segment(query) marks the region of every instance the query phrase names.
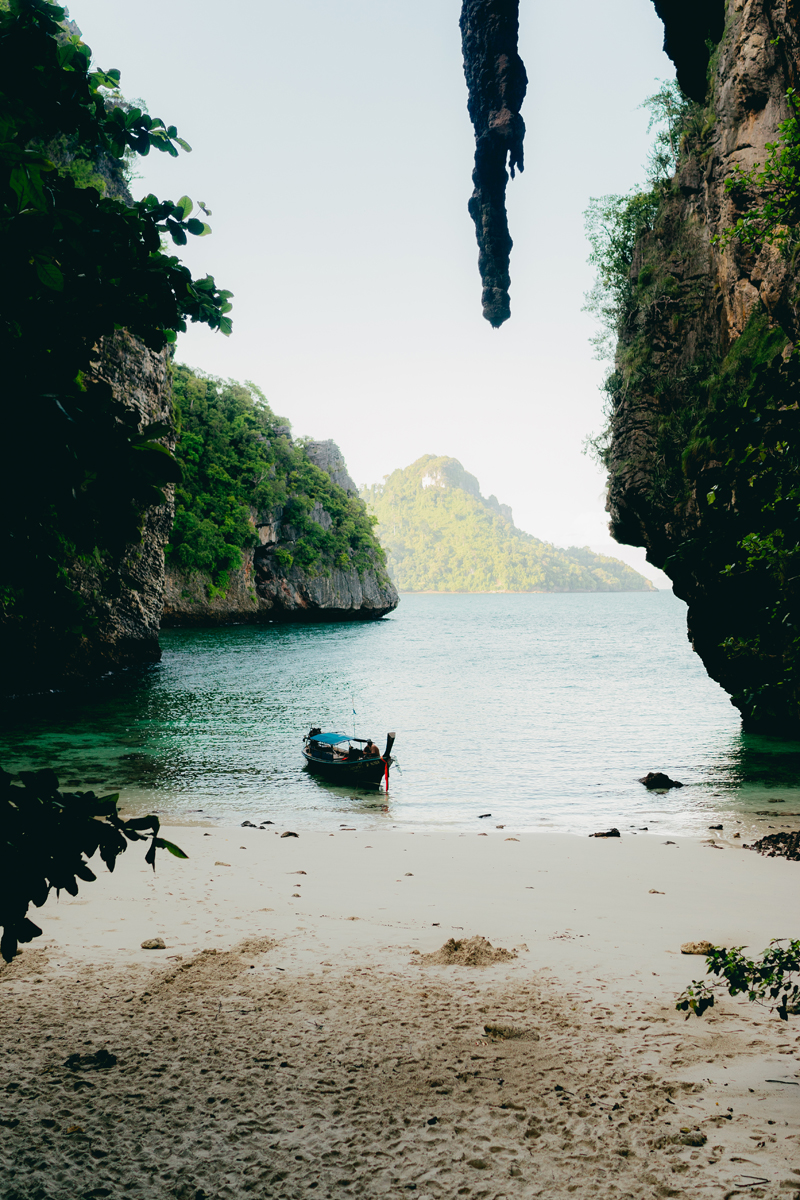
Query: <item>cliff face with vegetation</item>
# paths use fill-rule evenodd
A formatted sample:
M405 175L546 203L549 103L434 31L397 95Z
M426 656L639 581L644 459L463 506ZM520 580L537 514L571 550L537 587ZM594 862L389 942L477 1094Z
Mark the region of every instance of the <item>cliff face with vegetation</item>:
M65 20L65 9L44 0L0 4L0 107L3 129L0 157L0 252L4 285L0 292L0 359L3 365L3 433L0 456L0 679L7 690L36 690L119 666L157 658L163 579L163 548L171 522L170 485L177 480L177 465L170 455L168 347L191 320L230 333L230 294L219 290L210 275L198 280L168 249L209 231L187 196L174 203L150 195L134 201L127 187L136 157L157 150L174 157L190 148L173 127L126 102L119 91L119 71L99 69L75 24Z
M75 561L68 570L86 607L89 630L81 639L69 671L78 675L95 674L113 667L127 666L160 659L158 638L163 602L165 571L165 547L173 521L173 487L164 488L165 502L143 509L140 538L126 545L116 562L104 566L88 558ZM171 390L169 380L169 357L166 351L154 352L123 331L102 342L89 368L92 377L109 385L117 402L129 412L139 432L150 426L171 426ZM162 444L171 445L169 434Z
M791 197L800 161L800 136L787 91L798 86L798 9L792 0L735 0L691 7L655 0L667 28L666 47L691 98L681 118L676 174L649 194L650 214L643 220L631 254L629 276L616 310L619 340L614 371L610 378L609 509L613 534L621 542L647 547L648 559L673 578L676 593L688 603L688 635L710 673L728 691L750 729L800 731L798 604L800 553L798 433L799 246L797 197ZM772 174L756 170L773 163Z
M620 561L597 554L586 548L559 549L516 528L510 506L498 502L496 496L482 497L477 479L454 458L425 455L407 468L395 471L381 484L363 489L361 495L378 520L378 531L387 553L387 567L398 589L410 591L475 592L529 592L653 590L650 582Z
M333 442L293 441L288 421L275 415L257 388L205 377L178 366L174 372L175 413L179 431L176 453L184 474L177 489L175 522L167 552L167 568L163 623L168 626L250 621L372 619L396 608L398 596L386 572L383 552L339 450Z
M151 460L165 458L171 412L168 353L151 350L131 335L120 331L99 341L88 356L82 379L89 411L94 391L102 391L105 410L79 448L86 453L94 436L104 449L113 436L127 442L128 461L103 461L90 475L91 487L106 504L101 551L94 522L87 518L76 523L86 536L67 537L55 522L40 539L40 552L56 564L56 586L43 570L20 580L18 604L7 605L0 621L0 655L3 665L3 683L8 690L31 690L103 673L112 669L160 659L158 638L164 589L164 548L173 521L172 486L149 486ZM124 469L141 480L138 495L121 504L117 486ZM47 463L47 434L43 434L43 459ZM84 498L77 488L77 504ZM154 431L161 441L150 440Z

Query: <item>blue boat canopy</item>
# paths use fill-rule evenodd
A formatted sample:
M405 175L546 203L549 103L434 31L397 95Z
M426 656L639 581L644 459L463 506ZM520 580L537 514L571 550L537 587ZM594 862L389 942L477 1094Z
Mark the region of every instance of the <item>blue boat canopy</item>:
M351 740L349 736L341 733L329 732L331 733L322 733L312 736L310 740L318 743L322 743L330 745L334 745Z

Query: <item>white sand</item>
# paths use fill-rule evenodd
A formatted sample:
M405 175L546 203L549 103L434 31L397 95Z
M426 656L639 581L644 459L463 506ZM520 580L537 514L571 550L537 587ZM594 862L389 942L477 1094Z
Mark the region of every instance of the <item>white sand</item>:
M155 877L143 864L143 848L131 846L112 876L100 865L98 881L40 911L44 936L0 973L3 1069L0 1076L2 1200L72 1200L81 1195L206 1197L339 1195L445 1197L800 1196L800 1017L783 1024L765 1010L729 999L709 1017L687 1021L674 1010L674 995L704 971L704 958L681 956L680 944L699 939L761 951L771 937L796 935L800 864L766 859L721 839L717 845L646 835L600 840L557 835L408 834L401 831L317 833L183 827L170 835L191 855L186 863L161 853ZM448 940L480 934L518 957L491 967L420 966L415 960ZM72 1071L63 1066L69 1053L91 1054L104 1047L119 1059L111 1069ZM492 1040L484 1026L503 1026L524 1036ZM165 952L138 949L151 936L165 939Z

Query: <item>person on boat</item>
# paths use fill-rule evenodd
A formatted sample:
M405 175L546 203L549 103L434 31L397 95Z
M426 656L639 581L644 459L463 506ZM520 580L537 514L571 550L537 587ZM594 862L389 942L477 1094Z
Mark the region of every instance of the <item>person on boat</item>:
M377 745L370 739L368 738L364 753L365 753L365 757L380 757L380 751Z

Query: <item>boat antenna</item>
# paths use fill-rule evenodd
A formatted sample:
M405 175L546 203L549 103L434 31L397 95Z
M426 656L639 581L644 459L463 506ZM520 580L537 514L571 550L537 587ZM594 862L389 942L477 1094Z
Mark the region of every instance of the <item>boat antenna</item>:
M353 736L355 739L356 723L356 711L354 703L354 695L351 691L351 702L353 717L353 729L354 731Z

